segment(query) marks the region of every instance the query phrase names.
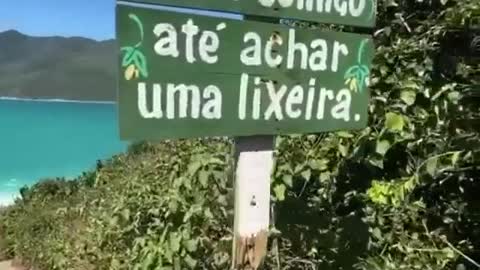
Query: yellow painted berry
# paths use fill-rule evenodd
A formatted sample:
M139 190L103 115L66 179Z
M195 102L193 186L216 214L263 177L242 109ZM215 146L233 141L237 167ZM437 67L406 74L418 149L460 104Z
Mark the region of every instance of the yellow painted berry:
M136 69L134 65L132 64L130 65L129 65L125 71L125 74L124 75L126 80L130 80L134 77Z
M350 83L350 89L354 91L355 93L357 90L357 79L355 78L353 78Z

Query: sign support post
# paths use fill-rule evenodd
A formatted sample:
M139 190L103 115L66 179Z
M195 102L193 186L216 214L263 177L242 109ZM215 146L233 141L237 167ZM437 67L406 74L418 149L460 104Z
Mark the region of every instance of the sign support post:
M273 170L274 162L273 152L275 147L275 136L257 136L239 137L235 138L235 189L234 230L232 254L232 268L240 270L258 269L263 262L268 252L267 246L270 221L270 191L271 175ZM245 15L243 19L248 20L266 22L275 24L279 22L279 18L264 17L252 15Z
M235 139L235 207L233 249L232 260L232 269L241 270L255 270L259 268L266 256L270 218L270 181L274 163L273 156L273 152L275 145L274 136L253 136L249 137L239 137Z

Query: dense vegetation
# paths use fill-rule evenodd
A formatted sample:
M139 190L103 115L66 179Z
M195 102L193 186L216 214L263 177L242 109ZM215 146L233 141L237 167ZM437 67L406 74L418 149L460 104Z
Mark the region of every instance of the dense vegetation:
M449 40L449 29L462 27L468 19L480 11L479 0L438 1L438 7L405 5L408 1L379 1L379 18L375 32L377 52L370 82L371 98L369 127L360 131L278 137L277 141L276 166L272 185L273 225L265 269L352 269L363 270L432 269L479 269L480 264L480 176L477 170L480 139L477 126L478 102L475 87L480 84L480 69L479 52L461 40ZM0 228L8 257L18 257L42 269L225 269L229 266L231 243L231 224L233 212L232 183L230 178L232 142L226 139L168 141L156 144L142 143L133 145L126 154L117 156L75 181L49 180L22 191L22 198L0 215ZM293 22L297 27L320 27L304 23Z
M115 70L116 62L114 50L116 45L113 40L103 41L98 41L77 37L68 38L60 37L34 37L25 35L13 30L0 33L0 96L28 98L66 99L79 100L94 100L109 101L114 100L116 95Z

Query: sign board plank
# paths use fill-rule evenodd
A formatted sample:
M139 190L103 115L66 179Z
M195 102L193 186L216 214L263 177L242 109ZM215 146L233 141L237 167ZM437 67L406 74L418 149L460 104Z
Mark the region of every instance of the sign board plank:
M270 135L360 129L366 127L369 96L367 85L370 65L374 50L373 43L369 36L364 35L313 30L298 30L274 24L234 20L156 10L125 5L117 5L117 40L120 47L119 64L119 113L121 138L129 140L143 139L147 140L220 136Z
M376 14L376 0L126 0L130 2L189 8L228 12L249 15L255 15L271 17L297 19L323 23L347 25L363 27L374 27Z

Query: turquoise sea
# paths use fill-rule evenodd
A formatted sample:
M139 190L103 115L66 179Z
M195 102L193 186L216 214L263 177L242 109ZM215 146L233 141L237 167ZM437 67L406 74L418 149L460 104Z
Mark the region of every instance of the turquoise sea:
M126 150L128 144L119 140L117 125L117 105L105 103L83 103L77 102L55 101L11 100L0 99L0 205L11 202L18 193L19 188L25 185L30 185L43 178L54 177L62 177L71 178L79 175L84 171L95 168L97 159L104 159Z

